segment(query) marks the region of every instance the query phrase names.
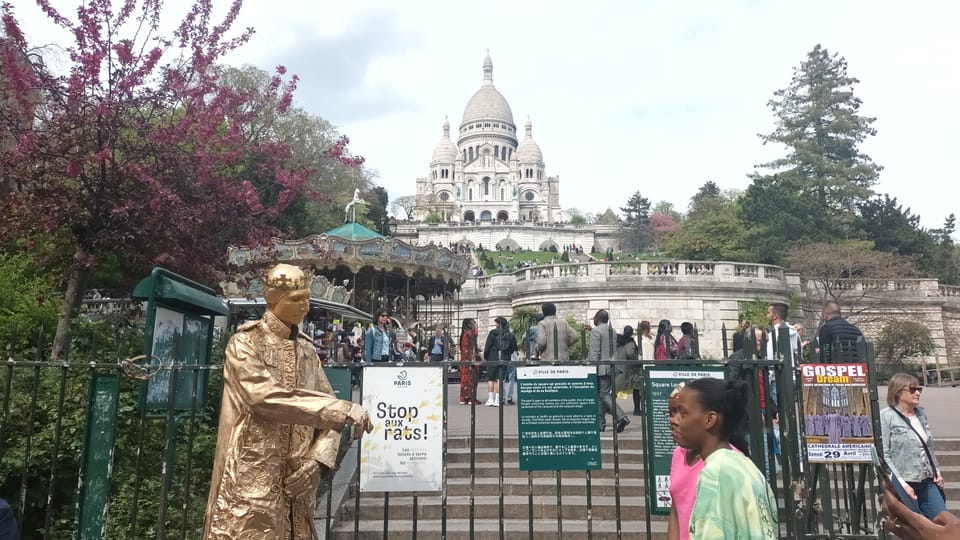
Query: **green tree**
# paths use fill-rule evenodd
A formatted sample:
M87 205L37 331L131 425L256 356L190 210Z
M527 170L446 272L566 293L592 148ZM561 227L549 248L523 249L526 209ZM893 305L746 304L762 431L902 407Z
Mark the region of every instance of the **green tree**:
M306 170L309 174L306 192L295 195L278 220L277 227L291 237L303 237L328 231L344 222L343 208L353 199L354 189L360 189L363 198L369 202L375 198L369 195L374 186L374 174L362 167L363 158L348 158L345 164L342 155L334 157L329 150L337 147L344 138L329 122L298 107L291 107L285 114L277 115L275 100L261 99L250 104L251 124L247 129L247 134L251 139L264 142L279 141L291 148L286 164ZM226 67L223 73L223 84L239 92L262 96L272 83L272 75L254 66L246 65L241 67ZM262 193L274 192L276 188L268 177L257 182L257 190ZM358 207L358 218L363 215L364 205ZM373 229L380 230L380 218L378 218Z
M649 223L650 219L651 205L650 201L646 198L637 190L627 201L625 206L619 209L625 218L623 222L626 235L626 245L632 247L635 251L640 251L648 246L650 241L650 227Z
M674 222L679 223L682 221L683 216L676 209L672 202L661 200L652 209L652 213L654 214L658 213L670 216Z
M0 297L0 343L8 344L18 349L28 342L33 340L38 332L48 335L56 324L59 296L50 292L56 290L56 283L49 273L43 271L37 267L34 254L27 252L11 255L0 254L0 289L3 293Z
M874 118L859 115L861 101L853 92L859 81L848 74L846 60L817 45L795 71L787 88L776 91L769 105L776 119L776 128L772 133L760 136L764 143L786 146L787 156L756 166L760 171L751 175L753 183L744 195L742 218L751 224L751 246L756 245L760 259L775 262L789 246L804 241L831 240L858 237L857 231L851 230L859 204L871 196L881 170L859 147L868 137L875 135Z
M780 264L784 255L791 247L812 242L828 242L840 233L833 230L834 226L829 217L817 203L815 199L804 194L800 189L798 180L780 178L775 175L755 179L738 200L737 219L744 224L744 242L747 247L748 260L772 264Z
M960 251L952 238L956 228L956 216L952 212L945 220L943 228L932 231L937 244L933 251L931 264L929 269L942 283L954 285L960 283Z
M389 197L385 188L379 186L375 186L370 190L365 198L367 202L367 210L365 214L365 220L364 224L371 229L386 234L383 230L387 217L387 209L389 201Z
M738 207L735 201L719 193L717 196L704 196L691 200L690 209L686 219L681 226L666 243L666 249L670 256L675 258L699 260L728 260L739 261L748 259L745 243L745 227L738 217Z
M759 166L803 179L802 189L805 194L814 196L821 207L839 213L853 212L858 203L869 197L882 169L857 147L869 137L875 135L876 130L871 126L876 119L859 115L861 100L854 95L854 87L860 80L848 75L846 59L832 54L818 44L808 55L806 60L797 68L789 86L776 92L769 104L777 119L777 126L773 133L761 137L765 144L775 143L785 145L789 152L787 156Z
M568 222L574 225L584 225L593 223L596 217L591 213L586 213L576 208L570 208L566 210Z
M722 197L722 192L718 185L712 181L707 181L700 187L695 195L691 198L688 209L689 212L695 212L702 201L710 201Z
M860 206L861 224L862 228L877 250L908 256L928 257L935 244L934 237L919 226L919 216L912 214L909 208L904 209L895 199L886 194L862 202Z

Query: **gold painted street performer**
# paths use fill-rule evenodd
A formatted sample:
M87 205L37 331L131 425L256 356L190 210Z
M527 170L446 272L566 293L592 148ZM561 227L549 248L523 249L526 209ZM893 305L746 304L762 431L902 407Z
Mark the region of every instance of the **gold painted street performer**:
M224 370L224 386L217 445L203 535L204 540L314 540L318 538L313 515L319 480L323 471L335 467L342 428L352 425L355 438L373 429L368 412L359 405L337 398L323 371L311 340L300 334L298 328L309 308L310 278L298 267L280 264L267 271L264 294L268 308L262 319L241 325L227 346Z

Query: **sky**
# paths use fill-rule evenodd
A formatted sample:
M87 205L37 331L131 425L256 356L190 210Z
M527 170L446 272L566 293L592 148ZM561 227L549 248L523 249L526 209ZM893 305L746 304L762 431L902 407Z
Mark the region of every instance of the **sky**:
M794 69L817 43L848 60L848 74L861 80L856 89L865 116L876 117L877 134L861 146L883 168L876 191L889 194L921 216L922 225L933 229L960 206L959 109L960 2L919 2L818 0L784 2L758 0L666 1L631 0L486 2L348 0L339 2L247 0L237 27L253 26L257 32L249 43L226 59L231 64L249 63L268 70L281 64L300 77L296 104L338 126L393 198L414 193L416 177L427 176L430 158L448 116L455 135L467 100L481 85L483 59L488 49L494 64L494 83L510 104L519 133L529 116L550 176L560 176L561 206L595 213L618 208L637 190L653 202L667 200L682 212L699 186L710 179L725 189L745 189L755 165L785 155L783 147L764 145L757 134L772 132L775 120L766 102L789 83ZM30 40L53 41L39 8L24 1L16 10ZM183 11L184 1L168 2L171 13ZM74 1L54 0L66 13ZM224 0L214 0L219 9L226 9Z

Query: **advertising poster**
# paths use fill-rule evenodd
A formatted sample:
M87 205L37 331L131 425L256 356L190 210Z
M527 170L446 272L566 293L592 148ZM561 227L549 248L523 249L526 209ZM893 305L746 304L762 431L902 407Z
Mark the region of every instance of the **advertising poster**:
M646 401L646 430L644 441L646 448L648 479L647 483L651 506L651 513L657 515L669 515L672 501L669 491L672 458L676 445L671 434L669 414L669 397L678 384L694 379L710 377L720 379L725 379L726 369L722 367L710 368L684 369L648 366L645 370L644 380Z
M597 378L595 366L546 366L523 367L517 368L518 393L518 415L520 470L528 471L543 470L601 470Z
M374 430L361 439L360 466L360 490L364 492L440 492L443 484L443 367L376 367L364 367L362 395L362 404L369 412Z
M867 368L866 364L801 364L801 379L806 448L809 463L872 463L871 450L874 446Z

